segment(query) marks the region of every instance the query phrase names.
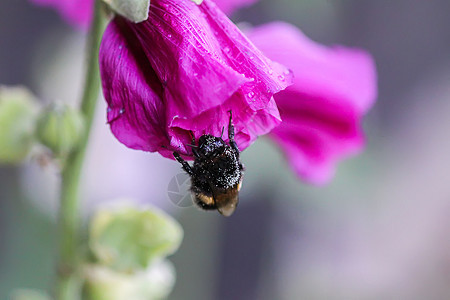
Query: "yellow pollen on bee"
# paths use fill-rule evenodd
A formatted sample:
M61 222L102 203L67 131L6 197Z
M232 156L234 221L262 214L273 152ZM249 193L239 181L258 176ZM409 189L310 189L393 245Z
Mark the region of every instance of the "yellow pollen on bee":
M198 194L196 195L199 200L204 203L208 205L214 205L215 202L214 201L213 197L207 196L203 194Z

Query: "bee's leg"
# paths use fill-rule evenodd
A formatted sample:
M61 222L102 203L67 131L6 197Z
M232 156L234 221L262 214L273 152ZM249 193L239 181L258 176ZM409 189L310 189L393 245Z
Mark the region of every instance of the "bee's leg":
M192 140L191 139L191 144L188 146L191 146L191 149L195 157L198 158L199 156L197 150L197 148L195 136L192 130L190 132Z
M173 155L176 160L182 165L183 170L187 172L190 176L193 176L193 171L190 165L180 156L178 152L173 152Z
M230 114L228 130L228 134L229 142L230 146L234 149L237 154L238 158L240 152L236 143L234 139L235 133L234 124L233 126L232 117L232 111L230 110L229 112Z
M195 157L198 158L199 157L196 147L197 149L196 145L195 147L191 147L191 149Z
M192 140L191 139L191 144L194 146L196 146L196 141L195 136L192 130L190 132Z
M192 131L191 129L191 134L192 138L191 145L190 145L192 150L192 154L193 153L195 157L198 157L199 156L197 150L197 146L195 142L195 136L193 132Z

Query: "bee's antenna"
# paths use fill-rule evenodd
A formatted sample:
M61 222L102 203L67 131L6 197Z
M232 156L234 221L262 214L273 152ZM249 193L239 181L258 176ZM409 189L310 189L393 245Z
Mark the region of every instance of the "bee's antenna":
M224 133L224 127L223 125L221 134L220 138L222 138Z

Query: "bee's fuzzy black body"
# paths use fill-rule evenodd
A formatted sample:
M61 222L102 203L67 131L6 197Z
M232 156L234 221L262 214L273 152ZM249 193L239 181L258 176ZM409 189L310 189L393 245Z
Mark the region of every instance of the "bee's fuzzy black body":
M239 199L238 195L241 185L243 173L243 167L239 160L239 150L234 140L234 127L232 121L232 116L230 111L230 118L228 130L229 142L228 146L221 137L215 137L211 135L204 135L199 138L197 146L193 139L192 151L195 158L193 166L190 166L176 151L173 154L177 161L181 163L183 168L191 176L191 190L194 196L195 202L201 208L207 210L212 210L217 209L223 216L230 216L237 207Z

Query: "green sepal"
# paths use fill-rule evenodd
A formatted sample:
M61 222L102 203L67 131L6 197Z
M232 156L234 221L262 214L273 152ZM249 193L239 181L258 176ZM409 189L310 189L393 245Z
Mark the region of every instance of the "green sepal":
M107 4L111 10L133 22L138 23L147 20L149 11L150 4L150 0L102 0Z

